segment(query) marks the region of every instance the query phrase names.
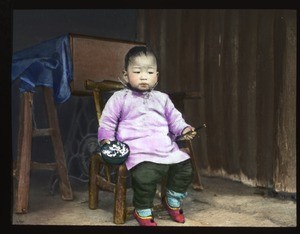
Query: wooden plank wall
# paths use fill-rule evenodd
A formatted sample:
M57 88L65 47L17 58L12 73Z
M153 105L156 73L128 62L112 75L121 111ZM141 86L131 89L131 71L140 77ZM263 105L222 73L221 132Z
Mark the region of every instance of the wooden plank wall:
M197 154L198 165L203 175L227 177L254 186L261 186L287 192L296 192L296 14L295 10L220 10L157 9L153 10L139 10L138 31L137 39L148 43L155 51L159 58L160 77L158 89L168 92L180 91L200 93L201 99L185 99L185 119L195 126L206 123L208 128L198 134L199 137L194 140L194 147Z

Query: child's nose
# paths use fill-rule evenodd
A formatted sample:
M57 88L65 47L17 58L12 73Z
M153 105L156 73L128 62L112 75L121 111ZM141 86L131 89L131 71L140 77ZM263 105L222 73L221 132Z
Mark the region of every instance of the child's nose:
M146 72L142 72L140 78L142 80L147 80L148 78L148 74Z

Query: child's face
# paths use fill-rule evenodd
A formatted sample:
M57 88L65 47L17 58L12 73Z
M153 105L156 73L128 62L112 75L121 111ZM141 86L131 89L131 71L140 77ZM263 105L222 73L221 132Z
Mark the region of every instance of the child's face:
M127 71L124 71L124 79L128 82L129 82L132 87L138 89L142 91L146 91L152 88L156 83L158 79L158 74L156 61L153 55L141 55L136 57L129 63L129 65Z

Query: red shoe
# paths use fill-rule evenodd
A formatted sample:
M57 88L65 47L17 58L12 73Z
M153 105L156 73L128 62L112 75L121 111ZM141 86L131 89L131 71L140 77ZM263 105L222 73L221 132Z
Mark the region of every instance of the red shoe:
M167 202L166 197L164 197L163 199L162 197L162 202L164 206L167 210L169 214L174 221L179 223L183 223L185 222L185 218L183 214L183 210L179 207L180 208L173 208L169 206Z
M137 212L136 211L135 209L133 214L136 220L137 220L141 227L142 226L157 226L157 224L154 220L152 216L143 217L139 216Z

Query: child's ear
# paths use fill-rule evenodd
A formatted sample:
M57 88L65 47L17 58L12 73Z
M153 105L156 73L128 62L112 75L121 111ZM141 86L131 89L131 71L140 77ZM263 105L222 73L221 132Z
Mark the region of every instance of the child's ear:
M123 70L123 80L126 80L124 81L129 82L128 77L128 75L127 71Z
M159 72L156 73L158 79L159 76Z

